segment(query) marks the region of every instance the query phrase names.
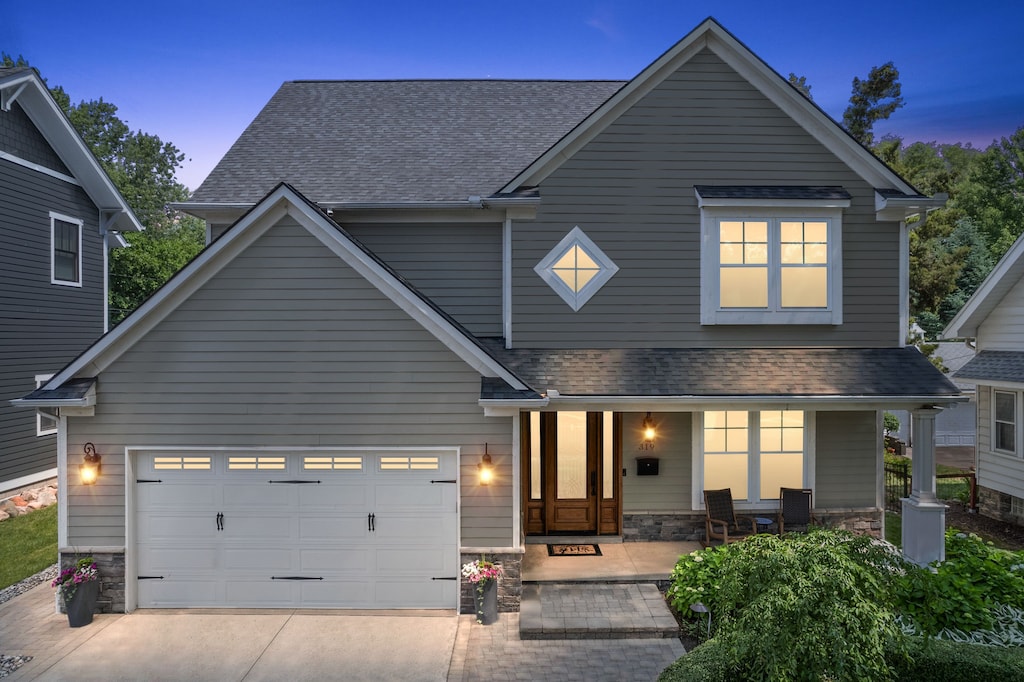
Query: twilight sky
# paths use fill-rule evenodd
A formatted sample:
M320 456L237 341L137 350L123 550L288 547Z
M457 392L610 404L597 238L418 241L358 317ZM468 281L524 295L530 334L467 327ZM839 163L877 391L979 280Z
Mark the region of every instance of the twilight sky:
M495 78L500 79L630 79L707 17L712 16L782 75L806 75L815 101L837 121L847 105L853 76L865 77L871 67L893 60L900 72L906 106L875 128L876 137L892 132L908 141L968 142L982 148L1024 125L1024 56L1020 41L1024 4L1015 0L900 0L883 4L832 3L802 0L546 0L524 3L453 0L449 1L213 0L105 0L94 3L66 0L5 3L0 21L0 51L25 57L53 85L62 85L74 102L101 98L115 104L128 125L174 143L187 156L177 178L194 190L284 81L307 79Z

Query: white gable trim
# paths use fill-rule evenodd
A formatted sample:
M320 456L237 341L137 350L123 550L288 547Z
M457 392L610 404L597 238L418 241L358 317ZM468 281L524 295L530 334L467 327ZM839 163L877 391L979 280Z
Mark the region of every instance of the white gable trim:
M1024 275L1024 236L1020 236L989 274L964 306L954 317L942 332L942 338L976 337L979 327L1005 296Z
M102 210L116 211L117 217L113 229L120 231L140 231L144 229L96 158L50 95L48 89L34 70L27 70L9 78L0 80L0 96L4 108L8 109L15 99L94 203Z
M709 48L756 88L871 185L877 187L893 187L907 194L917 194L914 189L849 135L823 111L801 94L713 19L708 18L650 65L593 112L568 134L503 187L499 192L506 193L523 186L536 186L622 114L705 47Z
M295 219L313 235L468 364L484 376L501 378L518 390L529 388L485 352L455 326L428 305L395 276L357 246L324 216L310 206L290 187L281 184L221 238L208 247L116 328L102 338L49 381L43 388L52 390L75 376L95 376L101 373L207 282L227 264L287 215Z
M81 186L81 183L73 177L63 173L26 160L4 151L0 150L0 159L3 159L70 184Z

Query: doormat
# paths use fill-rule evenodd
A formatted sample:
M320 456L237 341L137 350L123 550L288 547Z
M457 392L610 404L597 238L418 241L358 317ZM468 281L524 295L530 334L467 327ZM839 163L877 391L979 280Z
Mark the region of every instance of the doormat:
M603 556L599 546L595 544L547 544L548 556Z

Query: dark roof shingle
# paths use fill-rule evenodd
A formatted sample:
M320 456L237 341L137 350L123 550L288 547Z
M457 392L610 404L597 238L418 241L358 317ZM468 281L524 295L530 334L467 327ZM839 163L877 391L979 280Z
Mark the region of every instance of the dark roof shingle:
M993 380L1024 383L1024 352L1006 351L981 351L953 375L959 379Z
M280 181L286 181L315 202L385 202L464 201L470 196L489 196L558 141L623 85L621 81L414 80L410 81L286 81L195 192L192 202L256 202Z
M504 349L490 348L496 358L536 391L555 389L562 395L595 396L711 396L720 397L791 396L796 397L811 396L836 397L859 396L886 398L917 397L950 398L959 394L959 390L918 351L912 347L868 349L836 348L618 349Z
M764 199L787 200L803 199L818 200L848 200L852 197L844 188L835 186L740 186L696 185L695 189L702 198L737 199Z

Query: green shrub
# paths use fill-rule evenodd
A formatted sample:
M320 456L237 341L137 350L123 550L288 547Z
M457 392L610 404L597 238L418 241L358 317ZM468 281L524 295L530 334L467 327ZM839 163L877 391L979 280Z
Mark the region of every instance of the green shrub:
M783 537L759 535L738 544L721 571L720 632L730 637L731 659L743 669L747 679L782 680L883 680L892 678L885 652L898 651L903 637L889 606L889 572L903 564L901 560L868 537L832 530L815 530L806 534Z
M897 580L894 595L894 607L901 613L911 618L925 634L934 635L945 629L968 631L992 628L993 622L993 611L1000 603L1024 608L1024 553L1001 550L971 534L963 534L951 529L946 535L946 560L930 568L909 570Z
M730 682L742 679L740 670L730 661L729 648L722 638L712 638L678 659L664 670L659 676L658 682Z
M1019 682L1024 680L1024 653L1019 649L1004 649L975 644L969 644L922 638L909 638L906 656L896 656L890 661L896 671L897 679L910 681L925 680L932 682Z
M711 612L713 618L717 617L720 609L718 601L721 597L720 578L723 564L727 559L730 546L736 548L735 544L709 547L680 557L671 574L671 584L667 592L668 599L677 612L687 619L706 621L707 616L698 614L690 610L690 604L703 603Z

